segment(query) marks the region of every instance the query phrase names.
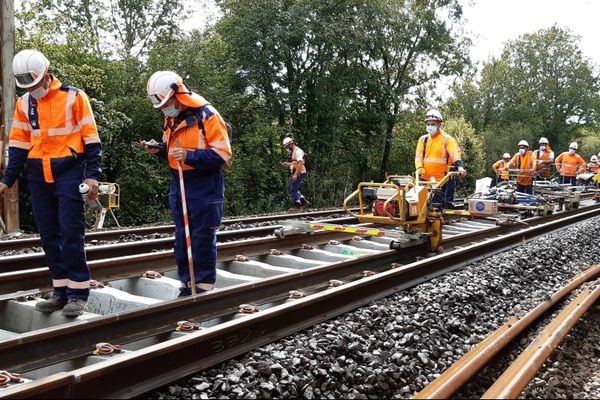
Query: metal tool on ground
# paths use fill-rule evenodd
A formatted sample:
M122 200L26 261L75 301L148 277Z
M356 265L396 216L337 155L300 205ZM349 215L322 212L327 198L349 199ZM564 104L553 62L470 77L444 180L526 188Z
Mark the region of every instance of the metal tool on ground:
M381 183L369 182L361 182L356 190L344 200L344 207L347 213L362 222L401 226L406 234L424 236L428 237L431 249L435 251L441 250L442 228L442 216L439 205L434 204L436 193L441 191L448 181L459 176L459 172L449 172L439 181L420 181L417 170L414 177L409 175L396 175L388 176L385 182ZM349 209L349 203L357 197L359 206L358 214L353 212Z
M184 182L184 179L182 167L182 161L177 161L178 168L179 182L182 204L182 208L184 223L186 242L187 251L189 268L190 276L190 286L192 295L196 295L195 275L194 271L190 232L189 225L189 221L187 209L187 205ZM180 148L179 140L176 141L176 146Z

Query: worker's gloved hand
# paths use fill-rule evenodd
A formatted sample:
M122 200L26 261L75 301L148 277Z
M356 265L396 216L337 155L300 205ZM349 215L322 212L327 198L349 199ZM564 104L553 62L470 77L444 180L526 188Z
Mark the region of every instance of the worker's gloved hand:
M459 172L461 176L466 176L467 172L462 166L460 167L458 167L458 172Z
M87 195L87 199L90 200L96 200L98 197L98 182L94 179L85 179L84 183L88 185L89 189Z
M421 167L417 169L418 174L421 176L425 174L425 169L422 167Z

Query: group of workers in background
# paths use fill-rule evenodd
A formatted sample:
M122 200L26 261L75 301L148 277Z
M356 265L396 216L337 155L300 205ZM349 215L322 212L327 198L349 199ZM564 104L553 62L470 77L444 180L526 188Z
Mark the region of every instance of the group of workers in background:
M511 170L516 170L517 192L532 194L533 180L540 181L549 180L552 175L552 166L554 165L559 174L561 184L576 185L577 175L587 171L594 172L600 172L599 154L591 156L589 164L577 153L578 145L575 141L570 143L568 151L562 153L556 157L550 146L548 138L542 137L539 141L539 148L534 151L530 150L529 142L522 140L518 143L518 152L512 156L508 153L504 153L501 159L492 165L492 170L496 176L498 183L509 180Z

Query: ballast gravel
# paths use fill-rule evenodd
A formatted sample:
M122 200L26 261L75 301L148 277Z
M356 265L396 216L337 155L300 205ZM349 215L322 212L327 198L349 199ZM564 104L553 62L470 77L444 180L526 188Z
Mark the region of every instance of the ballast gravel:
M600 261L600 254L597 237L600 230L600 218L594 218L495 255L429 281L260 348L210 369L147 394L152 399L167 399L302 398L351 399L404 398L412 397L511 316L527 312L562 286L577 273ZM599 355L594 351L581 357L595 357L596 362L588 362L596 381L575 388L567 385L566 396L598 393L600 369L597 359ZM461 396L474 397L482 393L466 389ZM530 396L546 397L548 393L531 391ZM568 379L575 379L572 373Z

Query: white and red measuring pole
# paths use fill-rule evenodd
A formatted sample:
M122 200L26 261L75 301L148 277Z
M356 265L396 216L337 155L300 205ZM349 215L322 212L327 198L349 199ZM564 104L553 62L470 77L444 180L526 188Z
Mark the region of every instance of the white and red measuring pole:
M186 242L188 259L190 278L190 283L191 291L192 295L196 295L195 275L194 271L193 262L191 240L189 225L189 221L187 209L187 204L184 183L184 179L182 166L182 162L178 161L178 166L179 182L182 204L183 215L185 231ZM177 140L176 143L177 148L180 148L179 140Z

